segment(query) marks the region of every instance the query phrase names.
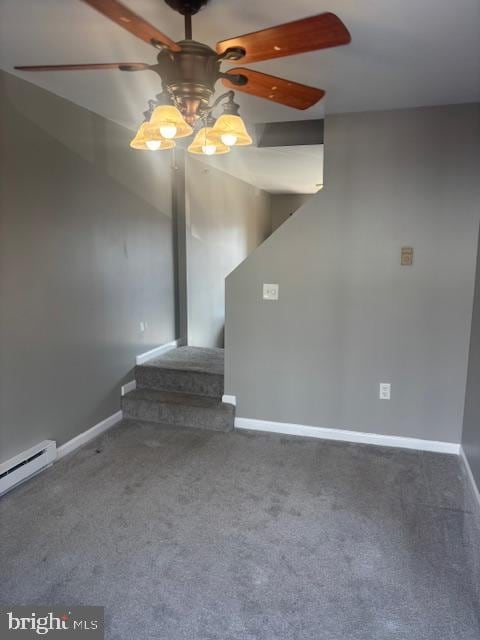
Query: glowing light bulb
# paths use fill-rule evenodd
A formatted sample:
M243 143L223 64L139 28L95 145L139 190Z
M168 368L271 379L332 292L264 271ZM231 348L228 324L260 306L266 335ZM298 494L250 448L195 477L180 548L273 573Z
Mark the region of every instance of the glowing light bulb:
M154 151L159 149L161 145L161 141L159 140L147 140L146 143L146 147L147 145L148 149Z
M237 142L238 136L232 133L226 133L221 135L221 139L224 144L228 146L233 146Z
M202 152L207 155L211 155L215 154L216 149L216 145L211 144L207 144L202 146Z
M177 127L173 124L168 124L160 125L159 129L162 136L167 139L171 139L174 138L177 133Z

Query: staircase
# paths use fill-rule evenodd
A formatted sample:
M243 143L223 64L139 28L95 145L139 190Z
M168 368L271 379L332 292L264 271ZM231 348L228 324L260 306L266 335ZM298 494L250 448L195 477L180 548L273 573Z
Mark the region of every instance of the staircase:
M126 394L122 399L123 418L184 427L206 429L218 431L229 431L233 428L235 408L231 405L222 402L224 383L224 362L223 349L212 349L193 347L182 347L172 350L157 358L135 368L136 389Z

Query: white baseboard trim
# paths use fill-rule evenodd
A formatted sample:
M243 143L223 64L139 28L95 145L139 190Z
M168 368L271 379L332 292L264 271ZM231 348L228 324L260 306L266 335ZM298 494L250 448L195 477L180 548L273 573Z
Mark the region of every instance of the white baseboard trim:
M473 493L478 505L480 510L480 491L475 480L474 476L467 458L465 453L463 447L460 447L460 456L463 462L464 467L467 478L470 483Z
M391 436L347 430L269 421L255 419L235 417L235 428L268 432L323 439L384 446L454 454L460 454L460 444L396 436Z
M123 396L127 394L127 393L136 389L136 380L133 380L121 386L121 396Z
M230 395L223 395L222 398L222 402L228 404L232 404L230 405L236 406L236 396Z
M144 353L140 354L136 356L136 364L140 365L171 350L183 345L183 339L178 339L173 341L166 343Z
M69 441L57 448L57 460L72 452L106 431L122 420L122 411L120 410L87 430L81 433Z

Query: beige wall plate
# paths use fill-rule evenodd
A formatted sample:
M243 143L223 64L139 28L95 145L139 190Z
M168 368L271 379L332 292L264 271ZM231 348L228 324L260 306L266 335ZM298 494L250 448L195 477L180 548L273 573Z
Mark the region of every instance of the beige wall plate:
M401 250L401 265L404 266L411 266L413 263L413 247L402 247Z

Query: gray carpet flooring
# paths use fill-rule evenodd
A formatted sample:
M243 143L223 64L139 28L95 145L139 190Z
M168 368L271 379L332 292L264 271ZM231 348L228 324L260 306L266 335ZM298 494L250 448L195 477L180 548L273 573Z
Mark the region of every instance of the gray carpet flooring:
M219 433L176 429L126 421L0 500L1 535L0 602L7 604L88 604L105 606L108 640L479 640L479 609L470 568L472 513L466 506L462 478L457 457L243 432Z

